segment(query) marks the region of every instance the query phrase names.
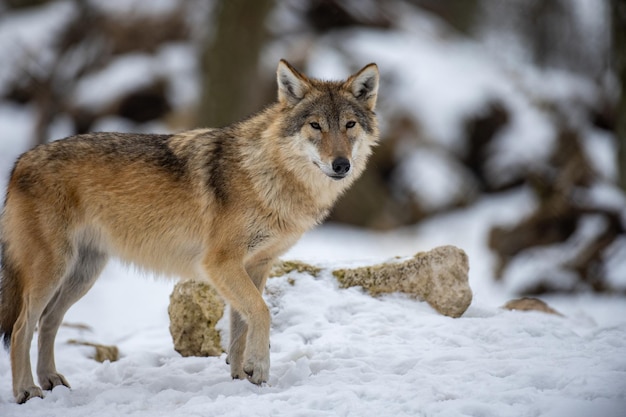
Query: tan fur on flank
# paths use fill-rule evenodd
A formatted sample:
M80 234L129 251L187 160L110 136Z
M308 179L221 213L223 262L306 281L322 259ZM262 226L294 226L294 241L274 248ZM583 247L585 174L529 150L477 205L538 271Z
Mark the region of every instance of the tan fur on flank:
M173 135L94 133L77 136L40 146L22 155L13 169L1 218L2 272L0 287L0 332L10 347L14 396L19 403L43 395L32 376L29 351L35 328L39 323L39 346L37 372L41 388L48 390L57 385L70 385L56 370L53 351L55 335L67 309L89 290L111 256L161 274L210 282L231 306L231 334L228 360L233 378L246 378L258 385L268 380L270 314L261 294L274 260L292 246L302 234L324 219L337 198L361 174L379 135L374 110L378 85L378 68L372 63L342 83L309 79L282 60L278 65L278 102L244 121L222 129L199 129Z

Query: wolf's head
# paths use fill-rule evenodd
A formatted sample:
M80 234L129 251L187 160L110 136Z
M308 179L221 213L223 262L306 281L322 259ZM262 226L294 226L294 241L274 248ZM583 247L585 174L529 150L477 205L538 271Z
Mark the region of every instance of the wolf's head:
M308 78L296 70L286 60L281 60L277 68L278 98L284 112L282 136L295 142L311 163L319 168L323 174L335 180L358 176L364 168L372 147L378 139L378 128L374 110L377 97L379 74L376 64L370 64L344 81L324 81Z

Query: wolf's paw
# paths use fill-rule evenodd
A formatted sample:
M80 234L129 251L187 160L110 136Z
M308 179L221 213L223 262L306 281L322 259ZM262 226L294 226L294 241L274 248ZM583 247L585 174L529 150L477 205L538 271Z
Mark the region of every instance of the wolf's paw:
M229 363L231 372L231 377L234 379L246 379L246 374L243 369L243 368L240 363L238 367L235 363Z
M39 381L42 389L47 390L51 390L58 385L62 385L71 388L68 382L63 375L56 372L53 372L39 377Z
M16 395L16 401L18 404L22 404L32 398L36 397L43 398L43 392L39 387L35 386L31 386L18 392Z
M269 370L270 366L269 357L266 359L253 361L249 359L244 365L243 370L248 377L249 381L255 384L260 385L268 380L269 376Z
M232 379L246 379L246 375L243 370L244 369L241 369L237 370L231 370L231 375Z
M243 358L239 355L230 353L226 358L226 362L230 367L232 379L246 379L246 375L243 369Z

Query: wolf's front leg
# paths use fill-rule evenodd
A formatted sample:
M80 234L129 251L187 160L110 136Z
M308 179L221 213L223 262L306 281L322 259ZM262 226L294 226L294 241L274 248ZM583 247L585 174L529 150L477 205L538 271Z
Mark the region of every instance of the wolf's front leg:
M270 360L269 349L270 317L268 307L264 304L265 309L263 312L259 310L258 316L250 323L246 340L246 348L244 354L243 370L248 376L249 381L255 384L261 384L268 381L269 377Z
M235 326L231 328L231 341L228 361L231 367L231 375L235 378L242 378L247 374L248 380L256 384L260 384L268 380L270 363L269 352L270 312L262 297L261 292L246 269L236 260L229 259L221 262L208 258L205 262L206 271L213 285L220 294L229 304L232 312L240 317L235 316ZM261 286L264 282L263 277L258 283Z
M269 273L275 261L275 258L259 256L249 261L245 267L246 271L257 289L262 296ZM249 347L248 336L248 327L245 322L241 319L241 315L237 314L240 323L236 323L235 328L231 327L231 337L241 335L238 339L241 343L245 340ZM250 375L250 367L253 361L248 355L247 360L244 364L243 369L246 374ZM270 345L269 341L270 323L269 310L268 312L267 335L267 342L266 347L268 351L268 360L269 358L269 351ZM236 350L241 349L243 352L243 348L240 344L233 347ZM231 326L234 319L231 315ZM257 343L264 343L260 339ZM269 360L267 366L269 367ZM267 372L269 375L269 368Z

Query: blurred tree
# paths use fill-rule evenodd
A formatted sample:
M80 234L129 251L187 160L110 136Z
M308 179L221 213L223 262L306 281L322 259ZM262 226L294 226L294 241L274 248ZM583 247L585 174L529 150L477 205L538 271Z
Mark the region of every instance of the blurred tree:
M433 0L409 0L409 3L412 3L429 12L439 17L445 21L453 28L465 34L469 34L474 30L474 26L478 23L476 20L478 11L480 10L479 6L480 0L449 0L445 1Z
M612 0L612 14L613 40L612 44L614 64L614 70L620 84L620 93L616 117L616 128L615 130L618 141L619 150L618 155L619 181L622 189L626 190L626 0Z
M268 36L268 32L265 23L269 12L272 8L274 0L247 1L243 0L219 0L216 5L214 33L205 44L201 65L203 85L198 120L199 125L215 127L221 127L241 119L259 108L263 103L262 94L264 90L259 88L258 62L261 50Z
M472 32L479 37L497 39L496 46L513 49L526 58L530 59L542 69L560 69L597 80L601 79L606 72L610 26L605 23L609 16L609 1L596 1L592 7L583 1L559 0L519 0L513 1L481 0L481 7Z
M16 9L34 6L37 6L49 2L49 0L5 0L6 2L6 7Z
M29 92L30 98L36 105L37 111L37 119L34 131L33 145L44 143L48 140L50 126L57 116L64 113L72 113L72 106L66 92L71 90L72 85L83 75L100 67L106 59L105 54L100 50L87 54L82 54L79 60L72 60L78 50L85 45L97 45L92 28L96 27L100 18L86 2L75 1L77 12L68 22L57 35L53 48L49 65L40 67L35 70L25 70L26 85L22 87ZM37 2L24 2L35 6Z
M305 10L304 16L308 24L317 32L321 34L338 29L343 29L357 27L366 27L391 28L392 22L385 12L385 4L370 0L361 0L362 9L354 7L354 3L343 0L307 0Z

